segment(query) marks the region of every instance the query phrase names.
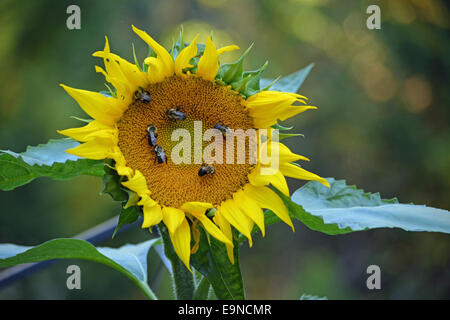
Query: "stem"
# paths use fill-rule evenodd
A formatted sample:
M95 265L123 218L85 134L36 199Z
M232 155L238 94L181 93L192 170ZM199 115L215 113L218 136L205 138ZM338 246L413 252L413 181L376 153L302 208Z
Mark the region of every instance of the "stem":
M164 246L164 251L167 258L171 261L172 267L172 273L175 292L176 298L178 300L192 300L194 296L194 283L193 274L188 270L184 264L178 257L178 256L174 250L169 234L167 227L161 223L159 227Z
M142 291L147 298L147 299L152 300L158 300L158 299L154 293L148 285L147 283L141 281L137 281L135 282Z

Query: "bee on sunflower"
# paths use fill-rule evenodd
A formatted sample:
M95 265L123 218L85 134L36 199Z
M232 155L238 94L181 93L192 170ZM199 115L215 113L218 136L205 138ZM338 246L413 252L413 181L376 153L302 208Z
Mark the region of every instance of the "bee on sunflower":
M217 49L211 38L207 38L206 45L197 44L197 35L188 46L181 39L169 52L145 32L133 26L134 32L151 47L153 53L145 59L143 68L111 53L107 37L104 50L93 53L95 57L103 58L105 69L96 66L96 71L103 74L113 88L110 95L62 86L93 120L83 127L63 130L58 132L83 143L65 152L88 159L111 159L115 170L119 176L123 177L122 186L134 195L134 203L142 208L143 218L142 228L150 228L162 222L167 227L174 250L190 271L190 255L198 248L197 244L191 247L191 234L195 235L199 224L211 236L226 244L229 260L234 263L232 226L252 242L251 232L255 224L265 234L263 209L269 209L294 230L293 224L283 201L270 186L289 196L289 191L285 177L307 180L316 180L328 186L328 181L296 165L295 161L309 159L293 153L286 146L272 138L271 128L278 122L315 107L306 105L306 98L298 94L261 89L259 85L260 76L266 65L255 71L242 72L242 62L248 50L242 56L236 64L220 64L219 55L240 48L232 45ZM180 163L170 157L175 146L172 135L175 130L184 129L191 132L199 121L204 131L213 128L220 131L227 141L231 129L263 131L269 130L264 143L267 149L277 149L277 168L259 158L253 163L246 154L244 163L222 163L206 164L202 162ZM233 151L241 152L235 145ZM264 168L272 169L263 173Z

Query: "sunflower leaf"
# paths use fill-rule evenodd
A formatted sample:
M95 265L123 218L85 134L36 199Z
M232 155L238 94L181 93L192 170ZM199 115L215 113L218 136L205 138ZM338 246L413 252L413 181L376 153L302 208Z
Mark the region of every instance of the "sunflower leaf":
M132 244L128 244L118 248L95 247L88 242L78 239L55 239L46 242L34 247L29 247L10 244L0 244L0 268L8 267L20 264L37 262L55 259L76 259L89 260L104 264L122 273L135 283L149 298L155 298L147 283L147 255L150 248L161 243L160 239L153 239L136 245Z
M285 92L296 93L300 88L303 83L313 67L314 67L314 63L308 64L308 66L289 75L281 78L273 84L274 79L268 79L262 78L260 82L260 86L264 88L268 86L273 83L269 90Z
M367 193L352 186L348 186L344 180L336 180L332 178L327 178L330 184L330 189L317 182L311 180L298 190L289 198L274 188L274 190L284 202L292 219L299 220L309 228L330 235L344 234L352 232L378 228L400 228L407 231L422 231L450 233L450 212L446 210L423 206L424 205L402 204L398 203L397 199L382 199L378 193ZM282 221L271 211L265 211L265 224L268 226ZM237 242L241 244L246 241L246 237L240 234ZM259 232L259 229L255 226L251 233Z
M102 176L104 172L103 166L104 160L93 160L83 159L65 152L68 149L78 146L79 143L71 139L67 139L50 140L47 144L43 144L36 146L29 146L26 151L22 153L18 153L8 150L0 150L0 190L11 190L28 183L39 177L46 177L59 180L71 179L79 175L83 175Z
M401 204L395 199L383 200L378 193L371 194L347 185L344 180L335 180L329 177L330 189L317 182L309 182L293 194L291 202L295 204L295 209L302 208L309 216L319 218L327 225L336 225L342 230L358 231L376 228L399 228L408 231L421 231L450 233L450 211L429 207L423 205ZM319 231L325 232L318 227Z
M234 254L235 263L233 265L229 260L225 245L221 242L211 237L208 238L202 228L199 228L201 235L199 248L197 252L191 256L191 263L197 271L198 271L205 277L206 277L213 288L218 299L235 300L245 299L245 295L242 278L239 265L238 248L237 242L235 243Z

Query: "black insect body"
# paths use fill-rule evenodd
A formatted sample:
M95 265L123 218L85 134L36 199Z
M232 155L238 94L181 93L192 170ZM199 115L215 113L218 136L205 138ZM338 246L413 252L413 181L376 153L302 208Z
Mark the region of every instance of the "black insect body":
M154 151L156 155L155 159L155 163L156 161L160 164L166 162L167 164L167 160L163 146L155 145Z
M225 137L230 135L231 134L231 130L228 126L221 124L217 123L219 124L214 125L214 129L219 130L222 134Z
M175 121L180 120L178 121L183 121L186 119L186 115L184 112L180 111L180 107L175 108L177 109L171 108L166 111L167 116L172 120Z
M198 172L198 175L201 176L210 175L214 174L215 170L213 166L209 165L203 165Z
M149 92L144 90L141 87L134 93L134 97L136 101L138 100L144 103L148 103L151 101L151 97Z
M147 133L148 142L150 146L155 146L157 142L158 132L157 134L157 129L154 125L150 124L146 129Z

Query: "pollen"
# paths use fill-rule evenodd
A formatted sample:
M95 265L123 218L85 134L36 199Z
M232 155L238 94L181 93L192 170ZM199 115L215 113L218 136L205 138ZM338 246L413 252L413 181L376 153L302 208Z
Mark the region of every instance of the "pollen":
M186 129L192 135L190 140L193 145L195 124L201 122L202 134L208 129L212 129L217 123L235 130L240 129L245 131L254 127L253 122L246 109L244 99L229 88L197 77L186 77L172 76L161 82L151 85L144 89L150 93L151 101L147 102L137 100L129 106L118 123L119 137L118 145L125 158L127 166L139 171L145 176L152 198L164 206L179 207L184 203L192 201L207 202L217 206L223 201L231 198L233 194L244 186L248 181L248 176L254 165L250 163L247 151L245 157L245 164L231 164L226 161L226 141L229 137L224 138L223 147L223 164L213 163L215 173L199 177L198 172L202 168L202 163L194 163L193 149L191 163L174 163L171 158L172 150L179 141L173 141L172 136L175 129ZM157 145L161 146L164 150L167 163L158 163L154 147L149 144L146 130L149 125L157 127ZM167 114L168 109L176 109L187 115L184 121L170 119ZM234 155L243 150L237 150L239 144L234 143ZM202 140L202 148L212 142Z

